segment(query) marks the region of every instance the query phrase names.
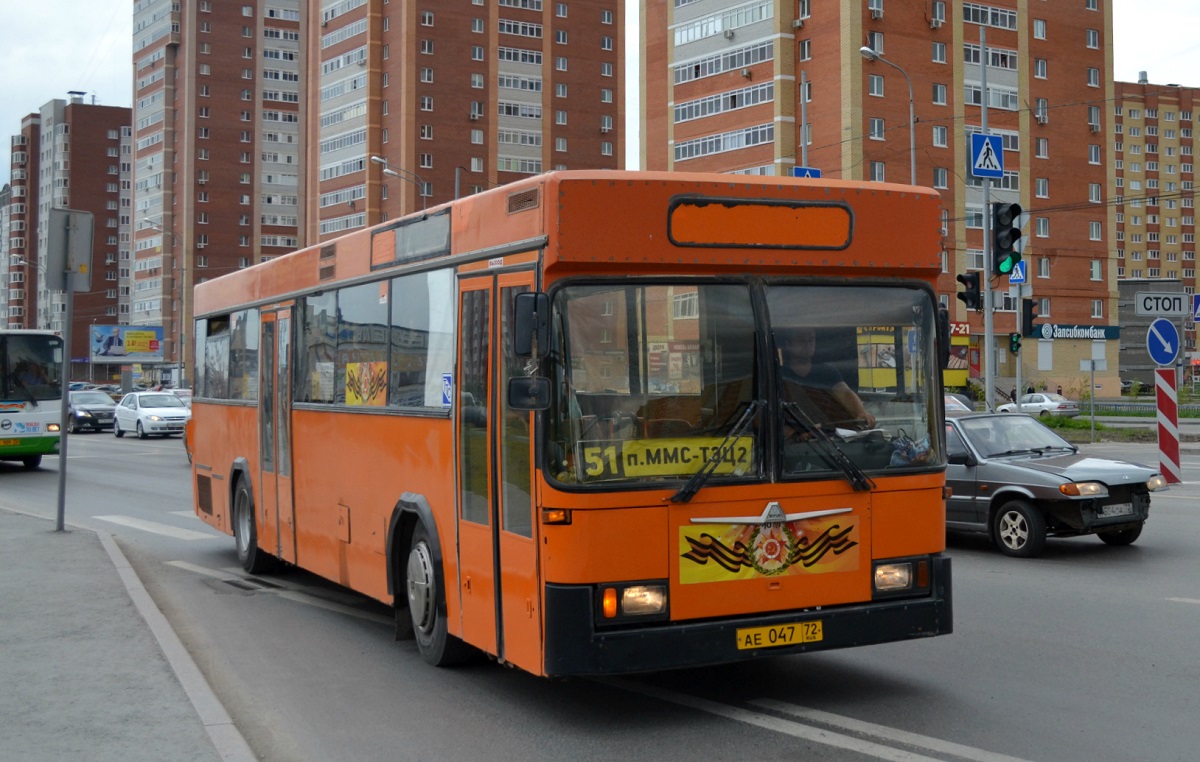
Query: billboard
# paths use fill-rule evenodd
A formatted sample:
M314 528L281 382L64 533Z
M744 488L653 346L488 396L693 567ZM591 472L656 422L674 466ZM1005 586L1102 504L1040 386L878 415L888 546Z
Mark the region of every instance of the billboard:
M131 363L164 363L163 350L163 328L159 326L112 326L90 325L89 358L92 363L126 364Z

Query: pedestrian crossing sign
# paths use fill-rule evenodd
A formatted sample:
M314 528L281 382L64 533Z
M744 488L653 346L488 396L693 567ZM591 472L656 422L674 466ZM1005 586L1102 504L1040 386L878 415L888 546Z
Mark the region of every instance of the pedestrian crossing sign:
M1002 140L1000 135L993 135L978 133L971 133L971 152L972 176L979 178L987 178L1000 179L1004 177Z

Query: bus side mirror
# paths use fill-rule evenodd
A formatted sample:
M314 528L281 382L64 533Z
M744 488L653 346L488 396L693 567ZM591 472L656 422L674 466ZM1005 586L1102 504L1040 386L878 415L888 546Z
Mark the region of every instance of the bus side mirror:
M949 365L951 344L950 337L950 324L949 313L947 309L943 307L938 309L937 332L937 340L938 360L942 369L947 369Z
M551 384L548 378L540 376L517 376L509 379L507 392L508 408L515 410L545 410L550 406Z
M549 304L547 294L539 292L523 292L515 296L514 304L513 351L517 357L528 358L535 357L539 359L547 354L549 342Z

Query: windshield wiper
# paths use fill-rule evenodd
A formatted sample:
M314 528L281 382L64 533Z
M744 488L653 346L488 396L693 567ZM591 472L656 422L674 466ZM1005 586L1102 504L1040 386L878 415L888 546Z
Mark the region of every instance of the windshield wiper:
M841 470L856 491L870 490L875 487L874 483L840 447L832 438L807 416L797 403L785 400L781 405L783 412L792 422L812 435L811 441L819 444L818 452L827 463Z
M38 407L38 402L35 395L32 392L20 379L15 373L10 373L10 380L23 391L28 400L34 408Z
M754 419L760 404L759 400L754 400L749 403L739 419L706 462L702 466L670 499L672 503L687 503L699 491L729 450L733 443L749 426Z

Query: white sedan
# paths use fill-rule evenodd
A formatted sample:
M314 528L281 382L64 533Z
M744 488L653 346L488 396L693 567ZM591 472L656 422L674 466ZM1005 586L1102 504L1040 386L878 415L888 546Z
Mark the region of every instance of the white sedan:
M1044 418L1055 417L1073 417L1079 415L1080 411L1078 403L1055 393L1041 392L1040 393L1024 394L1019 398L1020 412ZM997 413L1018 412L1017 403L1007 403L996 408Z
M178 396L168 391L154 392L153 391L127 393L116 407L114 423L114 433L116 437L123 437L126 432L136 432L139 438L144 439L151 435L169 436L175 434L182 434L185 426L191 415L191 411Z

